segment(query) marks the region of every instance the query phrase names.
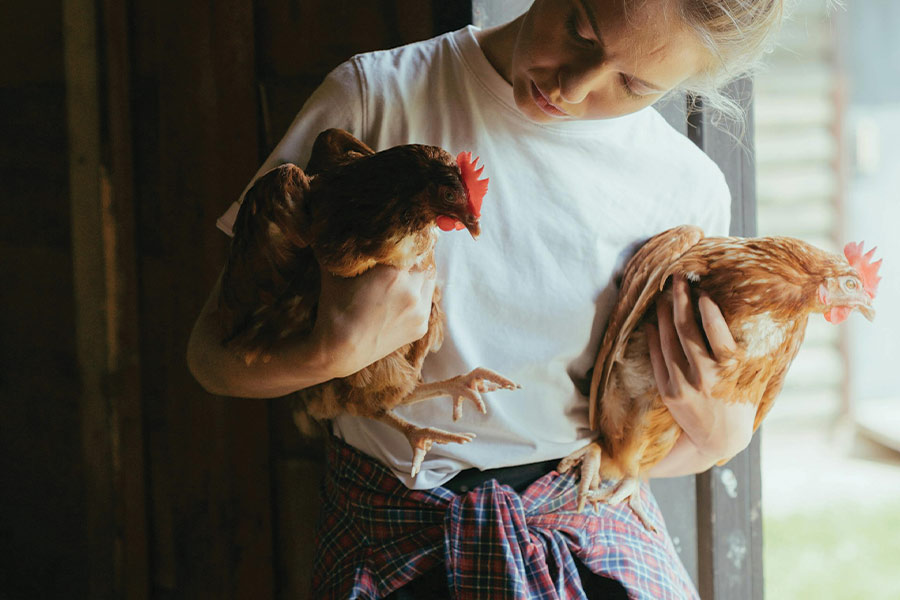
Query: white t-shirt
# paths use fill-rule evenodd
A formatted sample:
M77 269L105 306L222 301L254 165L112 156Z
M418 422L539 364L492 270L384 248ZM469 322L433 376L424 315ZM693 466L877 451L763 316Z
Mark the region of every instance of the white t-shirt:
M613 279L639 244L664 229L686 223L701 225L708 235L727 235L730 216L730 194L721 171L701 150L667 123L653 107L617 119L537 124L529 121L516 109L511 86L489 64L469 27L424 42L357 56L335 69L308 100L275 153L286 147L303 148L299 157L285 153L283 160L305 165L315 136L327 127L343 127L376 150L407 143L440 145L453 155L465 149L480 157L491 183L482 208L482 235L475 241L464 231L441 233L435 254L446 319L446 335L442 350L427 357L422 374L426 382L449 378L480 366L490 368L522 385L522 390L485 393L488 415L482 415L473 404L464 405L462 418L454 423L450 398L436 398L396 409L397 414L417 425L477 434L473 443L433 445L416 479L409 478L412 450L402 434L380 422L355 416L339 416L332 425L335 435L389 466L409 488L435 488L468 467L487 469L560 458L584 446L593 438L587 420L586 379L617 292ZM229 233L238 207L235 203L218 223Z

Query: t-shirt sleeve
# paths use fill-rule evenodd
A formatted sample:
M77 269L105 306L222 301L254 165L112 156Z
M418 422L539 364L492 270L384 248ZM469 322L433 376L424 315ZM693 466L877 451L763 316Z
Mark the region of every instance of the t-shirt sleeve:
M255 180L268 171L282 164L291 163L303 166L307 164L316 135L329 128L341 128L361 137L365 118L361 79L355 61L351 59L332 70L316 90L310 95L282 138L241 195L217 221L217 227L229 236L233 236L233 226L244 195Z

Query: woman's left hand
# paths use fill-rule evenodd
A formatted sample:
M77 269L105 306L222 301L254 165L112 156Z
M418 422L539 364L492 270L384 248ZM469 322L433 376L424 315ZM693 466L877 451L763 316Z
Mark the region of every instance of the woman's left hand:
M698 473L715 463L732 457L748 446L752 436L756 407L750 403L733 402L727 397L716 397L712 391L719 388L721 367L726 361L733 360L737 346L719 308L706 293L701 293L698 304L704 331L698 327L691 302L689 285L685 279L677 278L673 281L672 303L660 299L657 303L658 327L648 323L645 329L656 383L662 400L701 456L697 463ZM703 332L709 342L709 350L704 339Z

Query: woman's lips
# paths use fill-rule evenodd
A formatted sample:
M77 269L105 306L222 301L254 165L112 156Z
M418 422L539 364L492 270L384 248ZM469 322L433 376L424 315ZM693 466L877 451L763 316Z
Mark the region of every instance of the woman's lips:
M544 112L550 116L555 117L565 117L570 116L566 112L549 101L549 100L540 90L532 80L531 85L532 98L539 107Z

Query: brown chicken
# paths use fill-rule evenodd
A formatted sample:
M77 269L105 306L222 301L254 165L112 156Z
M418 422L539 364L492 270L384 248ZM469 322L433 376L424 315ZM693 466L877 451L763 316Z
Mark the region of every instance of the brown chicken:
M309 334L315 322L320 288L320 267L338 277L354 277L381 263L401 269L433 268L436 223L442 230L467 229L474 239L480 232L480 208L489 180L481 178L470 153L461 153L455 160L441 148L423 145L398 146L376 153L344 130L328 130L317 136L306 173L294 164L284 164L261 176L246 194L234 226L234 238L223 276L219 308L226 337L222 341L248 364L268 360L271 347L279 340ZM419 374L426 354L439 348L443 339L443 314L440 308L440 290L435 290L426 335L348 377L335 379L297 392L298 406L294 419L303 432L309 417L319 422L345 413L372 418L392 426L405 435L413 450L412 476L416 475L432 443L468 443L475 435L412 425L393 411L395 407L445 395L453 397L453 420L460 418L463 400L473 401L483 413L486 409L480 392L517 388L516 384L490 370L481 368L446 381L423 383Z
M856 309L871 321L874 317L872 303L880 278L876 275L881 262L869 263L875 249L863 255L862 244L847 244L844 258L821 250L800 240L784 237L741 238L733 237L704 237L699 227L683 226L663 232L647 241L628 263L623 274L619 298L611 313L595 364L590 389L590 422L599 435L595 442L565 458L558 467L562 473L580 464L582 482L579 493L579 509L586 501L618 503L628 499L630 506L648 529L653 529L641 505L639 480L672 449L682 432L661 400L655 382L643 323L656 321L655 303L664 295L671 303L671 278L685 278L691 286L694 309L697 315L697 291L705 291L721 310L738 347L734 354L720 364L720 380L711 393L722 401L752 403L756 408L754 432L770 409L804 337L808 316L821 312L829 322L839 323ZM619 484L599 491L600 480L620 480Z

